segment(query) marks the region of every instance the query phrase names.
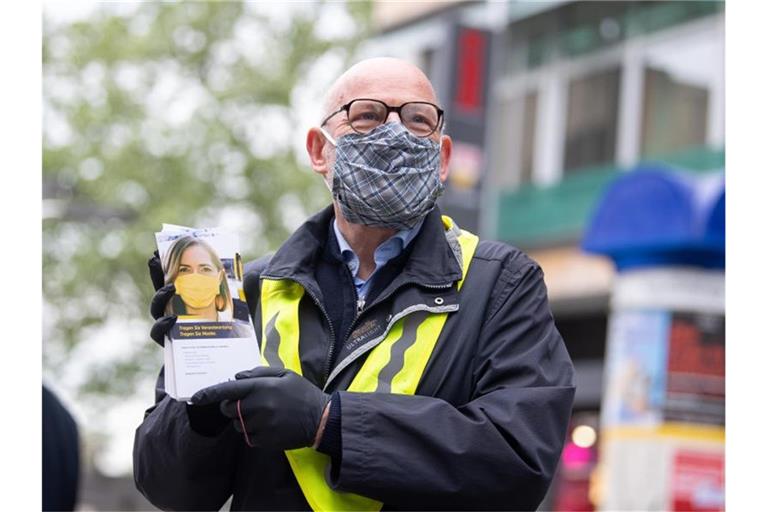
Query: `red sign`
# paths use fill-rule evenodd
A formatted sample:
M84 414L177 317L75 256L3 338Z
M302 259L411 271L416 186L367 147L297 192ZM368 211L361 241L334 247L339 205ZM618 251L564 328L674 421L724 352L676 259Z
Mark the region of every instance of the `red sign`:
M703 452L688 450L680 450L675 455L672 468L671 509L677 511L721 511L725 510L724 487L724 457L722 453Z
M458 39L457 77L457 84L455 100L455 105L461 113L481 114L483 105L483 93L486 62L486 52L487 36L479 30L465 28L460 31Z
M725 321L723 315L676 312L672 314L669 332L669 342L665 407L664 416L667 421L679 421L723 425L725 421Z

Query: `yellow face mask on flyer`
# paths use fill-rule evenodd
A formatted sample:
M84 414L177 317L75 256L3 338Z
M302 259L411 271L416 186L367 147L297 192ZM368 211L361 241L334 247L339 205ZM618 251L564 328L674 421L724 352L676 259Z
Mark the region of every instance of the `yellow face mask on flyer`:
M204 308L210 305L214 300L219 291L219 279L215 276L210 276L194 273L177 277L174 283L178 295L180 295L183 301L187 306L198 309Z

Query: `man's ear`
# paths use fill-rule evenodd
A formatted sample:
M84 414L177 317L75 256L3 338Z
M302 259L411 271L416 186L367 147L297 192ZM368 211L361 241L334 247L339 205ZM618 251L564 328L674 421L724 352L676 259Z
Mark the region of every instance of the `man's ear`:
M452 152L452 139L447 135L441 135L441 147L440 170L439 177L441 182L445 183L448 177L449 171L449 165Z
M312 169L319 174L325 176L328 171L328 160L325 154L325 146L328 142L327 140L319 128L313 127L308 131L306 139L306 147L309 157Z

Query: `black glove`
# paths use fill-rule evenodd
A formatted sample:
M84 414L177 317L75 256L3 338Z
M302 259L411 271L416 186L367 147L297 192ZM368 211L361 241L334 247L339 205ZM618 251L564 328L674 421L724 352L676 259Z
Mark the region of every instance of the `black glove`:
M159 252L155 250L152 257L148 260L148 264L150 276L153 286L156 291L163 287L165 283L165 276L162 268L162 264L159 256Z
M150 312L152 316L156 321L153 325L150 332L151 338L161 346L164 346L165 337L176 322L178 316L172 315L166 316L165 312L167 304L176 293L175 286L172 284L164 285L165 278L158 252L155 251L153 257L148 260L148 265L151 279L156 292L151 301L150 308Z
M200 405L221 402L221 412L233 420L235 430L244 433L246 443L250 446L268 447L280 450L287 450L313 445L323 412L331 397L306 379L290 370L268 367L258 367L251 370L238 373L235 380L208 387L197 392L191 399L191 404Z

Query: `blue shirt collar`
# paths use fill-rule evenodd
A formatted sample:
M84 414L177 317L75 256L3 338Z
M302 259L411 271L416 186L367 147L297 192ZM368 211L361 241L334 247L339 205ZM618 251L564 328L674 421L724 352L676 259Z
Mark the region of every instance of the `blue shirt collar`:
M389 261L399 255L417 235L425 219L421 219L413 228L400 230L391 237L379 245L374 252L375 272L385 265ZM355 280L355 284L361 284L367 281L360 279L357 275L359 268L359 257L350 246L338 228L336 217L333 220L333 227L336 238L338 242L340 252L351 273Z

